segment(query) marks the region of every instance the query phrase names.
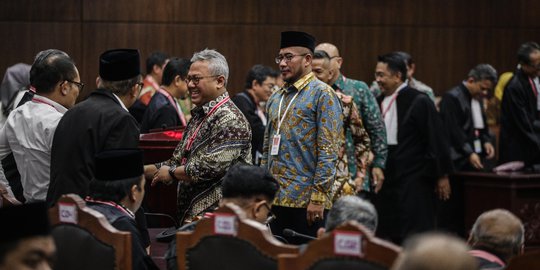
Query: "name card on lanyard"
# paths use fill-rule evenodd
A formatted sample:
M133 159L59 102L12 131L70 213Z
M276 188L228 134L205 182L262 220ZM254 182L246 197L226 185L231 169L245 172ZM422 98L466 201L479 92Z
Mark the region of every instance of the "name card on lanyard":
M274 156L278 155L279 151L280 139L281 139L280 130L283 122L289 110L295 99L298 96L299 92L299 90L293 97L287 106L282 116L281 117L281 112L282 104L284 97L284 95L281 97L278 109L278 126L276 132L277 133L273 135L272 140L271 152L269 153Z

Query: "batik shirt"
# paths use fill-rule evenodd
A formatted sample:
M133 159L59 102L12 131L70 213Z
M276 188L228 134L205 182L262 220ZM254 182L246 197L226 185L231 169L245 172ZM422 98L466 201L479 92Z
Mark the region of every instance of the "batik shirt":
M216 205L221 197L220 180L234 161L242 161L251 163L251 130L249 124L243 114L233 103L226 92L217 98L199 107L195 107L191 112L192 118L185 129L182 139L176 148L171 159L160 165L185 165L185 172L192 179L188 182L179 181L178 189L178 208L181 222L188 220ZM190 151L185 150L188 142L193 137L194 139ZM223 101L222 105L218 106Z
M343 111L344 125L344 131L351 133L354 150L354 159L349 160L346 151L345 133L342 137L343 139L338 156L336 179L333 186L333 196L332 201L334 202L342 196L349 195L355 195L356 184L354 181L357 176L364 179L366 174L370 153L370 141L368 133L365 129L358 109L350 96L346 96L339 92L337 97L341 98ZM352 175L347 164L356 162L357 175Z
M368 133L371 141L371 150L374 156L371 166L385 169L387 154L386 129L382 120L380 109L375 98L369 89L367 85L363 82L347 78L340 74L333 87L340 90L345 94L353 97L353 99L361 115L364 126ZM351 132L347 131L346 137L347 145L347 154L350 160L354 159L354 144ZM368 168L364 182L363 190L370 190L369 170ZM356 175L357 170L355 162L349 162L349 169L352 176Z
M280 189L274 201L274 205L296 208L306 208L310 201L323 203L326 209L331 208L331 188L335 179L340 137L343 131L343 117L339 100L332 88L315 78L314 73L309 73L291 85L286 85L271 96L267 104L268 120L265 136L262 165L270 171L280 184ZM282 117L290 102L290 107L284 118L280 131L281 140L279 146L279 151L277 155L271 155L271 148L273 137L277 133L279 104L282 99L281 113Z

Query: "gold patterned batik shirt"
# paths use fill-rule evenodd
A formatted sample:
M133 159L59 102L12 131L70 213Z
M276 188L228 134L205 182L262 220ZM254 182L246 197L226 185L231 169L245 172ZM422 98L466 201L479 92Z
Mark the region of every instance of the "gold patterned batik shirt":
M343 131L343 116L340 102L332 88L314 77L314 73L309 73L291 85L286 85L271 96L267 104L267 109L269 122L266 130L262 166L266 167L280 183L280 189L274 201L274 205L297 208L305 208L310 201L324 203L325 208L331 208L331 188L335 179L338 152L340 147L341 135ZM271 155L271 148L273 137L277 133L279 104L282 99L281 114L283 115L286 108L291 103L289 110L285 116L280 131L281 138L278 155ZM291 102L296 94L296 98Z

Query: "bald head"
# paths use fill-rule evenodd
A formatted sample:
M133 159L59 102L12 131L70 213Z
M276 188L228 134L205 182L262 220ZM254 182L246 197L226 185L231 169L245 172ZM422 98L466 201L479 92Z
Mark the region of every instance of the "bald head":
M403 252L393 266L392 270L433 270L437 269L454 270L469 270L477 269L477 264L473 257L468 254L468 248L466 243L457 238L447 235L441 234L429 233L410 238L405 244Z
M495 209L485 212L479 216L473 226L469 240L470 245L474 247L484 247L495 251L499 253L507 259L522 252L524 240L524 228L522 222L515 215L508 211L503 209Z
M317 45L315 49L317 51L323 51L327 53L330 58L330 64L331 72L333 73L329 83L331 85L336 81L340 74L340 69L343 62L343 60L340 56L338 48L334 45L330 43L322 43L318 45Z

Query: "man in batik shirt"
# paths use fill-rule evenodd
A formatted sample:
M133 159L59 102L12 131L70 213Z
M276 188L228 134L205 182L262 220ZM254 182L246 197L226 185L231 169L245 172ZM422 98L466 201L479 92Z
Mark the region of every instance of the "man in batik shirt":
M367 86L364 82L347 78L339 71L343 60L339 55L338 49L335 45L328 43L321 43L315 49L324 51L330 56L332 69L334 72L329 84L337 91L341 91L346 95L352 96L355 103L360 112L363 123L369 135L371 142L371 150L373 154L373 159L370 170L368 170L368 174L364 178L363 190L368 191L373 191L378 192L382 186L384 177L383 171L385 167L388 152L386 138L386 131L379 107L375 98ZM354 146L351 134L347 131L347 154L350 159L354 158ZM356 163L350 162L349 169L352 175L357 175Z
M351 96L346 95L341 92L336 91L337 96L339 97L342 103L344 123L344 131L351 133L354 149L354 157L356 158L349 161L346 152L345 133L343 133L343 139L338 156L338 160L336 176L336 180L334 183L332 201L336 201L339 197L346 195L355 195L357 191L361 191L370 155L370 141L369 136L363 125L358 109L353 101ZM331 69L330 58L328 54L324 51L315 51L312 63L312 69L317 78L325 83L329 84L334 71ZM353 177L349 171L348 162L356 162L357 174Z
M226 58L217 51L206 49L193 55L191 60L192 64L188 73L187 81L191 99L196 106L191 112L192 118L186 128L182 139L170 159L164 162L145 166L145 176L152 181L152 186L159 182L168 183L178 181L178 208L179 220L181 224L192 221L195 217L206 211L212 210L218 203L221 197L221 179L231 165L236 161L251 162L251 130L248 122L242 113L229 98L226 87L229 72Z
M268 102L267 109L269 122L266 129L262 163L280 183L280 189L274 201L273 211L278 218L270 225L274 234L281 235L285 227L315 237L318 228L324 224L324 210L331 208L331 188L335 178L340 137L343 123L340 102L335 93L329 86L317 79L311 71L311 62L315 43L315 39L307 33L290 31L281 33L281 48L276 59L286 85L273 94ZM285 237L289 242L297 244L303 243L302 239Z

